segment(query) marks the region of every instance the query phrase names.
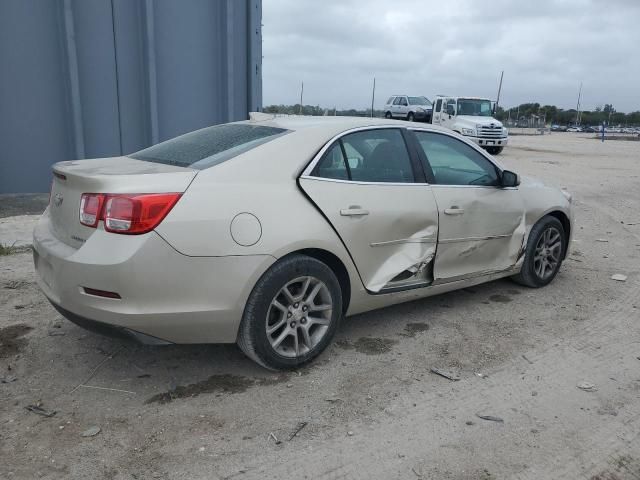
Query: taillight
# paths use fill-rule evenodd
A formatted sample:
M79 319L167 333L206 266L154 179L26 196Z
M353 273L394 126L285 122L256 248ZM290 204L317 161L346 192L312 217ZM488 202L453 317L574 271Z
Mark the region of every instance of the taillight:
M105 196L102 194L96 194L86 193L81 195L80 212L80 223L86 226L94 228L97 227L102 209L103 202Z
M81 199L80 220L83 224L95 228L100 220L104 220L104 230L110 232L124 234L139 234L146 233L154 229L166 216L180 198L181 193L162 193L160 194L83 194ZM89 223L93 218L95 212L95 223Z

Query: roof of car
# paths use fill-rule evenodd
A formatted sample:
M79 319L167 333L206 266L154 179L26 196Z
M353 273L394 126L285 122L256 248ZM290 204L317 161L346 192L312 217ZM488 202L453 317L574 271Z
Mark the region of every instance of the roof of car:
M382 118L338 116L305 116L291 115L265 114L261 113L259 117L254 120L244 121L250 124L276 127L294 131L298 131L315 129L332 136L351 129L371 126L388 127L403 127L422 128L426 127L431 130L449 132L450 130L431 124L420 124L413 122L386 119Z

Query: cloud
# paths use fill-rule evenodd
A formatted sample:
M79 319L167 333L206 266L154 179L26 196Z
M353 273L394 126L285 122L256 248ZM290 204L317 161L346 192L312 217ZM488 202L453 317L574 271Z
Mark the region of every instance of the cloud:
M427 0L263 0L263 69L264 105L298 102L301 80L305 83L304 103L333 107L365 107L370 104L372 80L376 76L378 108L390 94L399 93L433 96L439 93L495 97L500 71L505 71L501 104L506 107L532 101L568 108L575 107L579 83L584 81L583 106L587 109L610 102L620 111L640 110L640 62L637 49L640 44L640 0L538 0L534 2L454 0L446 2Z

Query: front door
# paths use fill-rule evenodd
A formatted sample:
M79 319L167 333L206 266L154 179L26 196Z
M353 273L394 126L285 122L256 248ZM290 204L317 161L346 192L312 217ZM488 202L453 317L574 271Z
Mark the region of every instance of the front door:
M434 106L433 113L433 118L432 123L438 125L440 125L441 117L441 112L442 108L443 100L442 98L438 98Z
M432 281L432 263L435 252L438 230L438 212L434 197L429 186L424 183L417 158L409 155L402 129L387 128L383 129L368 129L348 134L332 144L314 167L300 178L300 185L333 225L352 256L366 289L373 292L427 285Z
M475 148L458 139L446 134L422 131L414 131L425 155L425 168L432 177L432 189L438 205L440 216L438 245L434 266L434 276L436 284L509 269L515 265L522 251L525 233L525 212L524 203L517 188L500 188L499 183L500 170L482 153Z

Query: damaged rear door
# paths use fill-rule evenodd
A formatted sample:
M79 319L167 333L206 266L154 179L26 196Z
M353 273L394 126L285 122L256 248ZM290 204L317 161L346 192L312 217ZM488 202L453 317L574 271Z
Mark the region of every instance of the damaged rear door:
M442 283L505 270L514 266L523 251L525 234L525 210L524 203L517 188L500 188L500 169L478 151L455 137L441 133L422 131L414 131L424 155L423 159L427 175L431 176L432 190L437 202L440 214L438 247L434 265L435 283Z
M369 128L346 134L328 146L318 162L310 166L300 179L300 186L323 213L342 239L354 261L366 288L373 293L429 285L432 281L432 267L438 232L438 213L434 196L424 179L415 148L410 155L403 130L395 128Z

